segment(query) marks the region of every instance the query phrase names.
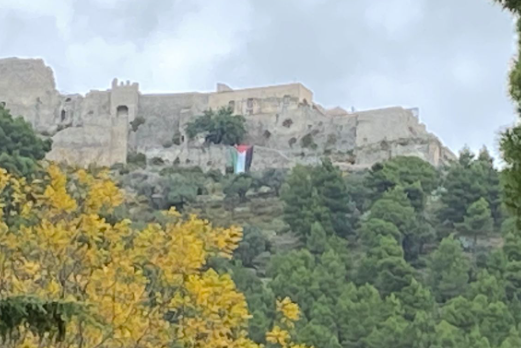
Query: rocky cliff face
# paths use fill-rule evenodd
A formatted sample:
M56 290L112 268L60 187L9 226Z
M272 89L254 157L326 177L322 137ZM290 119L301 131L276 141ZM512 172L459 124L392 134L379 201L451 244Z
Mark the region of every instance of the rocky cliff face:
M187 141L184 132L185 124L208 108L232 106L236 112L246 116L248 135L246 142L255 145L253 169L291 167L297 163L312 164L327 156L344 169L366 168L376 162L400 155L418 156L437 166L456 157L419 122L415 110L407 110L400 107L349 113L339 107L328 110L313 102L312 92L300 84L296 84L237 90L221 84L217 92L150 95L140 93L138 84L113 82L111 88L105 91L91 91L86 95L61 95L56 89L52 70L40 60L10 58L0 60L0 102L4 102L14 115L21 115L39 131L53 135L54 145L48 159L83 165L94 163L106 166L125 161L128 150L146 153L148 158L158 157L182 165L223 170L227 159L227 148L220 146L206 146L196 141Z

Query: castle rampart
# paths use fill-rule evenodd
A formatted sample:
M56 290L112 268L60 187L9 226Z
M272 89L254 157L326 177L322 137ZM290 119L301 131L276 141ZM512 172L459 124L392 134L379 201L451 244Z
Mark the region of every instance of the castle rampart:
M185 124L209 108L232 107L236 114L245 115L248 132L246 142L258 146L252 168L289 167L297 163L316 163L322 156L328 156L343 167L363 167L397 155L415 155L437 165L455 157L419 121L418 110L398 107L351 113L340 107L326 109L314 102L312 92L300 83L235 90L224 84L218 84L216 92L205 93L145 94L140 92L138 84L114 79L109 90L91 91L84 96L77 94L60 94L56 89L52 71L40 60L10 58L0 60L0 102L4 102L14 115L22 115L40 133L53 135L54 144L49 159L82 165L95 164L108 166L126 162L127 154L132 151L144 152L149 158L158 157L183 165L198 165L204 168L224 169L223 147L208 147L195 140L190 142L184 133Z

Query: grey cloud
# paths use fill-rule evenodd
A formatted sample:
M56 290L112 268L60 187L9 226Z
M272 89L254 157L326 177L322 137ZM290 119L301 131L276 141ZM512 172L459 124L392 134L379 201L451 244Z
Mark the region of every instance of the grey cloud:
M174 31L176 26L186 14L197 10L199 6L196 2L168 0L150 0L144 1L140 0L118 1L112 6L105 4L101 1L86 0L88 1L75 1L73 6L74 12L74 19L73 34L77 41L87 40L96 37L103 37L110 43L119 43L127 41L131 41L138 45L142 46L148 37L158 31L165 30Z
M416 0L412 1L383 0L323 1L304 8L299 8L299 1L295 0L275 5L269 1L252 1L257 19L252 25L246 43L229 58L220 62L216 69L218 78L243 87L246 83L263 84L299 80L314 90L317 101L331 106L336 104L366 108L390 105L420 106L422 120L452 148L456 150L467 144L476 149L483 144L495 149L494 130L512 121L512 110L506 94L507 65L512 53L512 22L509 15L485 0ZM390 13L380 13L371 21L371 13L380 5Z

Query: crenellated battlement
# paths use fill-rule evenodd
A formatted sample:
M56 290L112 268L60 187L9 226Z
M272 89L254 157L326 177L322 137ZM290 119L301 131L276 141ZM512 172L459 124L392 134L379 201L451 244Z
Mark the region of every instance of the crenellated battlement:
M130 80L118 82L120 81L116 78L114 78L111 85L113 91L114 90L120 90L118 89L125 90L130 90L135 92L139 92L139 83L135 82L133 82L132 84Z

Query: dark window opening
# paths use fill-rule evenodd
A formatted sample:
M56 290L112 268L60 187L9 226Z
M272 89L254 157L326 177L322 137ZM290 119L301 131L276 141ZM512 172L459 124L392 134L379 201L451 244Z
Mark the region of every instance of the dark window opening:
M228 105L230 109L231 108L233 110L235 110L235 101L231 100L233 101L229 101Z
M0 103L0 107L1 107L5 108L6 104L7 103L3 101L1 102Z
M181 142L183 143L185 140L185 136L183 135L181 135Z
M123 105L117 107L117 115L118 117L123 116L128 116L129 110L127 106Z
M253 98L248 98L247 101L247 105L248 109L254 108L253 107Z
M265 130L263 136L265 137L263 138L269 139L271 136L271 132L270 132L267 130Z
M71 100L71 98L67 98L66 97L65 102L70 102Z
M65 121L66 117L66 112L67 111L63 110L61 112L61 122Z

